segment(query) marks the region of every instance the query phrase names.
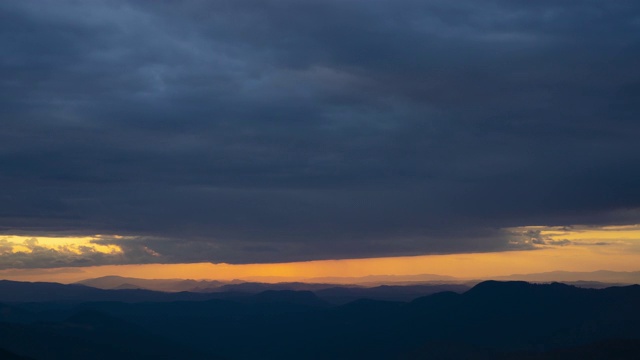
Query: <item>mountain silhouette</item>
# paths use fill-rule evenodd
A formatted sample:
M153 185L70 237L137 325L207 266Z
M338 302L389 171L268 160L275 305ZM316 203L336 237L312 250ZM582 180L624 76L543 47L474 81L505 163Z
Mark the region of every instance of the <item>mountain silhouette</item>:
M251 302L260 303L281 303L293 305L302 305L316 307L325 307L330 305L323 300L322 300L314 293L310 291L303 291L283 290L279 291L273 290L268 290L252 296L248 298Z
M20 356L16 354L3 349L0 349L0 360L34 360L31 358Z
M121 301L130 302L151 301L155 302L162 301L193 300L205 300L214 297L210 294L182 292L170 293L139 289L119 289L107 290L95 288L79 284L64 284L45 282L21 282L4 280L0 280L0 302L10 303L15 302L73 302L77 303L91 301Z
M168 301L132 301L38 302L14 302L0 306L5 315L0 322L0 347L12 352L40 359L70 359L93 358L144 359L173 357L184 359L218 358L237 359L481 359L572 359L599 353L602 358L615 358L629 352L636 355L640 336L640 286L636 285L601 289L587 289L559 283L534 284L518 281L510 282L486 281L462 293L447 291L417 298L411 301L386 301L364 298L341 305L330 304L312 291L269 290L255 294L230 293L221 298ZM22 289L39 288L41 284L22 284ZM126 290L99 290L107 294ZM385 288L379 291L392 291L397 288ZM45 347L51 355L43 356ZM203 295L221 296L225 293ZM13 294L16 299L25 295Z
M206 288L211 289L218 287L224 284L223 282L212 280L167 279L145 279L116 276L106 276L102 277L83 280L75 283L106 290L113 289L133 288L158 291L172 292L193 291Z
M640 271L628 272L619 271L597 270L599 271L585 272L555 271L549 272L526 274L516 274L496 277L495 280L510 281L516 280L534 282L550 282L557 281L566 282L593 281L606 283L635 284L640 284Z
M22 354L26 354L37 359L105 359L175 359L179 358L196 359L210 359L214 357L203 355L166 338L162 338L134 324L104 313L92 310L84 310L73 314L63 321L54 323L40 322L29 324L14 324L0 323L0 346Z

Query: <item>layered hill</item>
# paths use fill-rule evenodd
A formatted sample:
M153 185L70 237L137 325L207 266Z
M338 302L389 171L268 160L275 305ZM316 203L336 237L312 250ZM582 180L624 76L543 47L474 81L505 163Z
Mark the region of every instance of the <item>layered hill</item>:
M0 331L8 336L0 337L0 348L36 359L82 359L103 353L120 360L177 357L184 359L218 358L239 359L350 359L357 358L378 359L403 358L444 359L578 359L588 353L622 356L625 352L637 357L640 333L640 285L599 289L586 289L559 283L545 284L487 281L461 293L446 291L408 301L386 301L364 298L341 305L329 302L318 295L320 291L268 290L254 294L231 293L222 298L128 302L87 300L82 302L43 301L37 302L14 302L0 306ZM50 284L26 283L12 288L23 294L13 294L13 299L35 293L39 286L54 286ZM92 289L104 295L138 290L108 290ZM62 299L63 288L54 287ZM173 296L177 294L158 293L157 296Z

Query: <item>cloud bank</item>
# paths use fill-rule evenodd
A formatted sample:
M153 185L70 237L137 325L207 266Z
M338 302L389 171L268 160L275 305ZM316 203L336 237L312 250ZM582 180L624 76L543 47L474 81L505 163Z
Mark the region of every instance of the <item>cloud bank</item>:
M381 1L214 1L156 2L110 1L3 2L0 6L0 123L0 230L6 234L115 234L138 238L130 260L159 257L168 262L209 261L239 263L507 250L533 247L516 241L502 229L530 225L559 226L570 225L640 224L640 142L640 67L640 5L635 1ZM127 241L111 239L126 250Z

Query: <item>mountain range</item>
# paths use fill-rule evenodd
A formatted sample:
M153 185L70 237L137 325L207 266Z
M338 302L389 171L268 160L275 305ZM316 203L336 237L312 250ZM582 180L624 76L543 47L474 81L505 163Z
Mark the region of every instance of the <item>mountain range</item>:
M491 281L482 282L465 291L440 291L408 301L387 301L365 298L347 302L331 302L322 297L322 292L336 287L317 290L267 290L256 293L170 293L143 290L103 290L80 285L66 285L47 283L18 283L3 281L0 286L0 349L37 360L56 359L257 359L555 359L583 359L594 358L637 359L640 352L640 285L589 289L558 283L538 284L516 281L505 282ZM375 291L401 291L400 286L381 288ZM43 295L43 287L51 296L35 298L35 294ZM14 292L9 297L7 288Z
M76 283L102 289L141 289L170 292L188 291L193 292L208 292L238 290L242 291L250 287L256 288L260 286L262 290L278 288L285 289L315 290L337 286L372 287L384 285L449 284L459 284L472 285L488 279L478 278L460 278L431 274L419 274L415 275L372 275L361 277L319 277L306 279L302 282L292 280L298 278L286 277L266 277L256 276L228 281L214 280L168 279L145 279L116 276L108 276L83 280ZM601 271L581 272L560 271L526 274L515 274L504 276L493 276L490 280L516 280L532 282L568 282L576 285L602 287L607 284L621 285L632 284L640 284L640 271L632 272Z

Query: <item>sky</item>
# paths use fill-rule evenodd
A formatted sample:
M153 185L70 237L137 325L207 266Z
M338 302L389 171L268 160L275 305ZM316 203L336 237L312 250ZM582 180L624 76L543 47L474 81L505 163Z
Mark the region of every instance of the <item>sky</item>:
M411 0L135 1L15 1L0 2L0 277L19 273L64 274L96 271L147 271L157 264L193 264L189 274L218 274L222 266L273 274L448 273L506 273L518 270L599 269L640 270L640 199L640 5L637 1ZM175 265L166 265L167 272L178 271Z

